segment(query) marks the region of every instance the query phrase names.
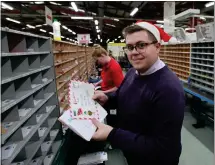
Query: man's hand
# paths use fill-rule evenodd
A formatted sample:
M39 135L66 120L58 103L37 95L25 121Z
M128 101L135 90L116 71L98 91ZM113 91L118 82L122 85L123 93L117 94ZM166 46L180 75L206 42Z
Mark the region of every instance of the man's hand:
M95 91L95 93L93 97L93 99L97 101L102 105L104 105L108 100L107 94L106 96L102 91Z
M95 119L92 119L92 123L97 127L97 131L95 133L92 138L93 139L97 141L105 141L112 130L114 128L110 126L102 123Z
M98 83L93 83L94 87L97 87L98 85Z

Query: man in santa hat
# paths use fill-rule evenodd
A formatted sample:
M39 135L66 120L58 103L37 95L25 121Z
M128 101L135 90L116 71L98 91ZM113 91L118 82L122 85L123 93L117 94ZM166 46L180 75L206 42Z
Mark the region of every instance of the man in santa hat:
M178 165L182 148L181 143L181 130L183 121L185 104L185 99L183 87L178 78L159 58L159 53L161 46L161 41L167 42L172 38L158 27L148 22L140 22L125 28L122 32L126 40L126 44L125 51L131 64L133 65L133 68L129 70L122 84L114 94L109 96L102 93L96 93L93 98L103 104L111 104L117 108L118 122L118 126L114 128L108 125L103 124L96 120L92 120L97 127L97 130L92 138L95 140L102 141L107 140L113 148L117 148L122 150L126 158L129 165Z

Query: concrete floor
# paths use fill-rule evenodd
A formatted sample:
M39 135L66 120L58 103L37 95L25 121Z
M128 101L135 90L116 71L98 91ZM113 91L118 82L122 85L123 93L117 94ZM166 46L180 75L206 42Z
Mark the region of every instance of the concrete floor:
M214 165L214 155L213 150L214 152L214 133L212 129L207 127L199 129L196 129L191 126L195 123L195 120L189 112L185 112L184 125L183 123L182 134L182 143L183 147L179 165Z

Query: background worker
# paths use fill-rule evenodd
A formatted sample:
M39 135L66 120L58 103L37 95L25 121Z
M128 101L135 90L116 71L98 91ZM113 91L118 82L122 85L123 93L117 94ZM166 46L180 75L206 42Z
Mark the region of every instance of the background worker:
M101 81L98 81L100 82L93 84L96 86L101 85L101 90L105 93L109 93L114 92L117 90L124 78L124 76L121 68L117 61L110 57L108 53L104 48L100 46L96 46L96 47L92 55L95 60L96 60L97 64L101 65L102 66L101 77Z

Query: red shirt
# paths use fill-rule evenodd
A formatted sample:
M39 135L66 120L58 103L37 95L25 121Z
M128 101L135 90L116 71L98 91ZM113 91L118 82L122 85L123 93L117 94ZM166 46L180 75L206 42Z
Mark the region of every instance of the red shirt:
M124 78L123 71L122 73L122 68L120 66L117 61L112 58L111 58L110 62L105 66L103 66L101 73L102 82L101 85L102 90L105 91L115 87L119 87Z

